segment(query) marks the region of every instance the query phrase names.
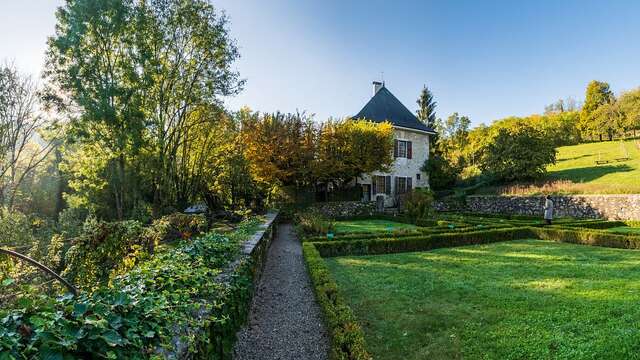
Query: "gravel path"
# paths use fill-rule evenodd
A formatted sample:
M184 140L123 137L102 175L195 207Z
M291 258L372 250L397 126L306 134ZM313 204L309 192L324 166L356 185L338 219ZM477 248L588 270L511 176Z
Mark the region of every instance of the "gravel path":
M238 333L238 339L234 351L234 359L242 360L299 359L326 359L328 351L328 337L321 318L320 310L315 300L304 262L301 245L294 233L291 224L279 225L276 237L271 244L263 273L255 293L247 326Z

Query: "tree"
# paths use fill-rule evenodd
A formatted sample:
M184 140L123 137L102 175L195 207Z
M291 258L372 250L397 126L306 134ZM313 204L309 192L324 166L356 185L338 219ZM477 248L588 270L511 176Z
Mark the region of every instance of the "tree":
M624 112L622 111L618 102L612 101L603 104L596 109L591 115L596 127L599 129L600 133L605 133L610 141L612 140L614 135L618 135L623 134L626 129L626 121Z
M586 91L585 99L580 116L580 125L581 131L585 134L592 136L598 135L602 141L602 132L598 125L598 121L595 119L594 114L601 105L613 102L614 98L608 83L594 80L588 84Z
M560 99L553 103L545 107L545 112L544 110L545 115L560 113L576 111L578 107L576 100L570 97L566 99Z
M552 141L544 137L542 132L527 124L519 124L518 126L506 127L500 127L493 130L490 138L481 151L480 169L484 172L491 174L498 180L504 181L527 180L538 178L545 173L548 165L555 163L556 151Z
M187 178L185 154L199 121L215 121L214 117L193 115L202 109L214 109L221 104L220 96L235 95L244 84L230 66L239 56L235 45L228 34L226 17L218 14L210 3L204 0L165 1L101 0L70 0L57 12L58 22L55 35L49 40L46 75L50 83L49 100L70 115L69 142L82 144L77 149L87 149L86 144L99 144L104 171L93 171L95 183L107 189L116 218L123 219L126 210L148 201L153 203L154 215L160 215L161 209L184 205L194 199L194 180Z
M417 101L418 106L417 115L418 119L424 123L431 128L435 128L436 122L436 114L435 110L438 103L434 101L433 95L426 85L424 85L419 97Z
M638 88L633 90L622 93L619 98L618 101L619 106L626 120L625 123L625 127L628 129L633 130L635 136L637 129L640 129L640 88Z
M193 148L188 144L194 134L193 128L199 128L201 122L217 121L221 117L203 116L202 111L219 114L220 97L238 94L244 82L239 79L239 74L230 67L240 55L227 30L227 18L222 14L218 14L210 2L202 0L183 1L152 1L137 7L136 46L140 54L137 59L143 72L144 106L148 131L145 138L151 147L150 159L153 163L149 180L153 187L153 203L156 210L168 205L186 206L195 196L193 184L198 181L188 178L187 162L182 159L188 155L185 149Z
M2 207L13 210L20 187L38 168L55 148L56 141L45 133L53 124L38 109L39 101L37 87L30 77L21 75L13 65L6 65L0 68L0 216L2 216Z
M202 111L200 116L211 116L215 114L216 120L207 122L198 121L199 125L194 130L194 141L189 142L190 147L184 149L185 158L183 161L189 165L186 171L180 171L189 174L185 180L190 180L196 182L192 185L199 192L203 194L209 208L226 208L237 209L242 207L251 208L260 207L264 196L263 189L259 188L250 173L250 164L245 155L245 143L242 139L240 129L240 117L230 115L224 112L213 113L209 111Z
M276 193L284 187L291 187L299 189L313 184L312 171L312 164L315 155L314 151L316 132L312 118L304 113L288 114L279 113L267 114L253 113L245 109L240 115L241 119L241 138L244 143L244 154L250 165L251 175L261 186L271 189L270 193Z
M464 160L464 151L469 133L470 119L466 116L461 116L456 112L451 115L444 121L438 119L435 128L439 135L437 141L432 144L429 158L423 165L421 170L429 173L429 182L431 187L436 190L445 189L453 186L465 165Z
M94 1L90 0L71 0L58 10L56 32L49 40L45 76L49 80L51 89L49 97L56 100L71 118L68 130L71 141L87 144L98 144L103 149L110 174L108 184L118 219L122 219L133 189L132 182L127 177L128 155L140 148L143 140L144 114L142 106L145 89L142 85L141 68L135 60L137 53L135 49L136 38L135 34L136 16L133 2L129 0Z
M316 153L313 169L314 176L319 182L330 183L339 186L349 182L359 176L376 171L388 171L394 160L393 155L393 128L389 122L379 123L363 120L344 119L340 121L327 121L320 128Z

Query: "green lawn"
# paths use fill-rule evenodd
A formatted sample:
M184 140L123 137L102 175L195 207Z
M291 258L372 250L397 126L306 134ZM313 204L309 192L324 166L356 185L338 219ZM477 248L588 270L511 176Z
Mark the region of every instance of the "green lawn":
M622 227L617 227L606 229L610 232L625 234L632 235L640 235L640 227L636 227L620 226Z
M631 193L640 192L640 153L633 140L589 143L572 146L558 147L557 163L548 168L548 180L569 180L575 183L583 183L591 186L584 186L584 192L621 193ZM611 161L606 164L599 165L595 164L598 159ZM631 159L624 161L616 161L615 159L622 158L627 156Z
M344 233L365 232L378 232L404 230L410 230L418 228L414 225L384 220L368 219L370 220L335 221L335 230L336 234Z
M426 252L325 259L364 329L368 348L377 359L640 359L640 251L612 249L533 240L521 240L487 245L442 249Z

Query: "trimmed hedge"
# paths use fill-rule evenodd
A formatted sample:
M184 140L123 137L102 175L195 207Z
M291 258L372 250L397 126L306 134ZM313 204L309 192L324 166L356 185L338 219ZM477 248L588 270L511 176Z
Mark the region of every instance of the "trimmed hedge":
M588 230L576 230L546 227L540 228L531 228L532 233L539 239L578 244L594 246L629 249L640 249L640 236L626 235L612 233L600 231Z
M329 358L333 360L364 360L373 359L367 351L363 332L357 321L356 317L339 292L337 286L320 254L312 243L303 243L303 254L306 261L308 272L312 282L317 302L322 310L331 341L330 347Z
M400 215L374 214L376 215L362 215L343 217L337 217L333 220L340 221L369 220L373 219L377 220L392 221L394 222L410 224L422 227L432 227L442 225L440 221L432 219L419 219L415 221L410 220L408 217Z
M623 221L616 221L598 220L593 221L587 221L564 223L553 225L555 227L576 228L599 229L605 229L622 226L627 226L627 223Z
M457 233L448 233L410 237L396 238L392 237L363 240L320 242L309 243L316 248L322 257L328 257L354 255L371 255L404 252L424 251L439 248L481 244L511 240L526 238L530 238L535 236L529 227L498 229L480 231Z
M318 236L303 238L302 242L324 242L328 241L332 242L339 241L368 240L390 238L421 237L421 236L444 233L453 233L470 232L484 230L489 230L503 228L512 228L515 226L508 224L499 224L485 225L479 224L474 226L470 225L452 228L446 227L429 228L410 231L382 232L364 232L350 233L342 235L335 235L332 241L325 236Z

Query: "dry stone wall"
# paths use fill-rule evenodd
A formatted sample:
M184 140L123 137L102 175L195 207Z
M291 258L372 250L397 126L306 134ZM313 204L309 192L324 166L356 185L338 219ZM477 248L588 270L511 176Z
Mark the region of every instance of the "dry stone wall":
M376 211L375 202L347 201L335 202L315 203L312 207L316 209L321 213L330 218L348 217L352 216L373 215Z
M554 217L560 217L566 216L580 218L600 218L614 220L640 220L640 194L631 194L627 195L573 195L551 196L554 203ZM466 197L466 201L438 201L435 208L440 211L465 211L477 213L534 215L543 215L544 196L504 196L472 195Z

